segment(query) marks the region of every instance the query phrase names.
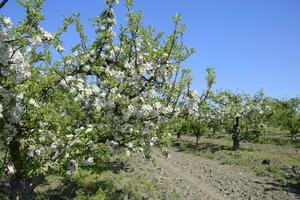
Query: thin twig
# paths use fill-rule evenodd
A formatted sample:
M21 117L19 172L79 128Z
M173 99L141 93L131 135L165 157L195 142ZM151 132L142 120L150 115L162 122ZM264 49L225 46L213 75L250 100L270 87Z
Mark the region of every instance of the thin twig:
M8 1L9 0L3 0L0 4L0 8L1 10L4 6Z

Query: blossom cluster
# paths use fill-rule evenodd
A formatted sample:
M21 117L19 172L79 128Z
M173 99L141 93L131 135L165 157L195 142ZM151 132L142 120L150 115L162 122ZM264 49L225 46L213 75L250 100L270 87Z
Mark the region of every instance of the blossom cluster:
M4 28L0 30L0 120L1 140L7 149L11 143L17 142L19 147L14 150L24 155L25 169L21 171L32 174L39 173L45 173L49 170L64 170L68 173L73 173L80 167L88 167L94 165L103 154L113 154L123 152L129 155L133 152L138 152L148 153L154 145L158 145L166 138L170 137L170 133L161 133L159 129L161 125L173 116L179 115L182 109L178 102L185 101L181 94L186 85L184 75L180 81L175 78L175 73L179 73L181 59L188 56L187 50L171 39L177 35L172 35L167 42L153 40L152 29L147 30L139 24L139 14L134 14L130 11L128 29L124 29L117 39L114 30L116 22L113 4L118 4L117 0L105 0L109 7L94 19L97 36L95 42L90 46L84 43L84 35L80 25L76 24L82 38L80 45L74 46L72 55L66 55L57 34L49 33L37 24L20 23L15 29L9 18L2 18L1 23ZM199 96L193 92L189 104L189 114L197 115L197 105L199 101ZM52 46L61 54L61 60L54 62L49 57ZM8 157L6 163L10 170L16 166L12 157ZM23 30L24 32L15 34L15 30ZM31 27L34 31L26 32ZM135 26L140 29L134 31Z
M231 130L231 129L235 123L235 119L237 118L241 119L241 125L249 128L253 125L253 128L261 128L265 127L263 119L264 114L269 111L270 108L267 103L266 98L262 92L258 93L252 97L250 95L242 94L236 94L225 91L214 95L213 100L211 106L212 114L213 118L210 119L218 122L226 129Z

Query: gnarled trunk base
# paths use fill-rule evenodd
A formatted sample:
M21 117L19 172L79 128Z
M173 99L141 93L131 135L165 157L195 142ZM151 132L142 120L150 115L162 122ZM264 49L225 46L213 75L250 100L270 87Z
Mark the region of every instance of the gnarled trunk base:
M239 149L240 148L239 135L235 133L233 133L232 136L233 145L233 149L234 151Z
M235 118L235 122L232 132L232 137L233 145L233 149L234 151L239 149L240 147L240 143L239 132L238 127L239 129L239 117L237 117Z
M291 133L291 139L293 142L296 141L297 137L297 133Z
M14 179L16 180L12 180L10 184L11 186L11 194L10 199L13 200L33 200L34 198L34 194L33 190L30 186L31 184L24 180L18 179Z
M0 186L0 192L8 196L12 200L33 200L35 196L34 189L44 181L44 175L38 175L32 178L28 179L20 177L19 177L15 174L11 176L10 181L9 183L1 183Z
M200 144L199 143L200 136L196 136L196 145Z
M180 141L181 139L181 133L179 132L177 132L177 141Z

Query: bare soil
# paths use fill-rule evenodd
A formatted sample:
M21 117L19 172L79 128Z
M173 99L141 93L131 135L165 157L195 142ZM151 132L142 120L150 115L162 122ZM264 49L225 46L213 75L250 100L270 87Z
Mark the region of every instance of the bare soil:
M222 165L215 161L182 152L179 152L174 149L170 149L170 158L166 158L157 151L154 154L155 166L150 162L144 161L136 156L131 163L133 168L138 171L145 173L156 182L157 188L162 193L168 194L172 192L175 192L180 195L175 199L202 200L210 200L214 199L221 200L230 199L239 200L237 199L246 200L263 200L275 199L282 200L289 200L300 199L300 189L294 186L284 186L268 177L260 177L250 170L241 167L228 165ZM159 186L163 185L167 185L167 188ZM165 200L167 195L163 195ZM174 197L170 197L169 199L174 199Z

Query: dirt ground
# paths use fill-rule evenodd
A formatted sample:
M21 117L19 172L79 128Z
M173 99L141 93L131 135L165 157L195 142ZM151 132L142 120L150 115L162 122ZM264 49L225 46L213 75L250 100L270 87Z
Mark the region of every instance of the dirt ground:
M198 156L176 151L174 148L170 150L170 158L166 158L157 151L154 152L155 166L150 162L142 161L139 157L134 158L131 164L134 169L145 173L155 181L157 185L157 189L162 193L176 192L180 196L176 199L201 200L209 200L216 199L221 200L230 199L253 200L255 199L260 200L277 199L279 200L300 199L300 193L299 188L283 186L270 178L266 177L259 177L253 172L247 169L236 166L222 165L215 161L206 159ZM160 185L167 185L167 188L161 188Z

